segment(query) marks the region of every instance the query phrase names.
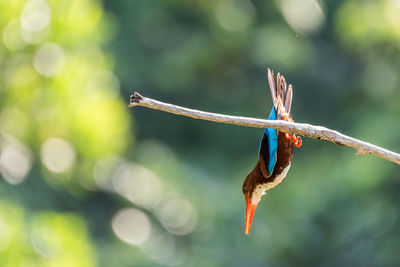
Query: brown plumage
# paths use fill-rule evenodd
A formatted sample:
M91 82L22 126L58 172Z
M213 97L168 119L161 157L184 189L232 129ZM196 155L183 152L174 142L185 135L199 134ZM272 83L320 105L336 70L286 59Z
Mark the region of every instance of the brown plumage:
M266 168L263 159L259 158L255 166L251 172L247 176L243 184L242 190L244 195L251 199L252 195L256 186L261 184L268 183L273 183L278 175L282 173L283 169L288 166L291 162L293 158L293 141L286 138L284 133L278 131L278 139L277 160L274 169L273 173L267 178L263 173L262 168Z

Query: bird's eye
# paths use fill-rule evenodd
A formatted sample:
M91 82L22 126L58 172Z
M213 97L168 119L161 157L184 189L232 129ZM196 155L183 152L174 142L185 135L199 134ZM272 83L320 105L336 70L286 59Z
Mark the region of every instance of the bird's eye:
M248 190L246 186L243 186L242 190L244 194L247 194L248 192Z

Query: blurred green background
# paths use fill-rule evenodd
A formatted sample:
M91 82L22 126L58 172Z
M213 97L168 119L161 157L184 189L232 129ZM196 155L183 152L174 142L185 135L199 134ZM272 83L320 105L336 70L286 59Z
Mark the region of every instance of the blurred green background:
M241 191L242 181L255 165L262 130L200 121L142 108L127 109L129 96L134 90L156 99L198 109L226 114L264 118L272 103L266 84L266 67L282 72L294 86L293 115L296 121L325 126L390 149L400 152L400 2L396 0L377 1L289 0L276 1L246 0L144 1L134 0L0 0L0 233L0 266L7 266L262 266L395 266L400 264L400 184L399 165L372 156L356 157L353 149L304 138L302 149L296 149L291 169L284 183L264 196L256 212L250 237L244 235L244 201Z

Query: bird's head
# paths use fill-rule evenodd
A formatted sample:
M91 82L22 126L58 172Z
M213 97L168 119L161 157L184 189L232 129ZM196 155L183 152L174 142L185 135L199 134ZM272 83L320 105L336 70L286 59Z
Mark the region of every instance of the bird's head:
M246 202L245 227L245 234L249 234L254 214L257 206L265 190L263 184L265 183L265 179L262 175L262 173L258 165L251 173L247 175L242 187L242 191Z

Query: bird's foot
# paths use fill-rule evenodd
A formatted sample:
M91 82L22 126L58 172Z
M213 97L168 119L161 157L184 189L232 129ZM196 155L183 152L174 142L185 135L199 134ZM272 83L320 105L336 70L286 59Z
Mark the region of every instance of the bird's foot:
M294 143L295 147L299 148L300 147L302 146L302 140L300 136L297 136L297 138L294 134L295 139L294 137L293 141L294 139Z
M300 136L296 136L295 134L291 134L285 133L285 135L286 139L291 140L294 142L295 147L299 148L300 147L302 146L302 140Z

